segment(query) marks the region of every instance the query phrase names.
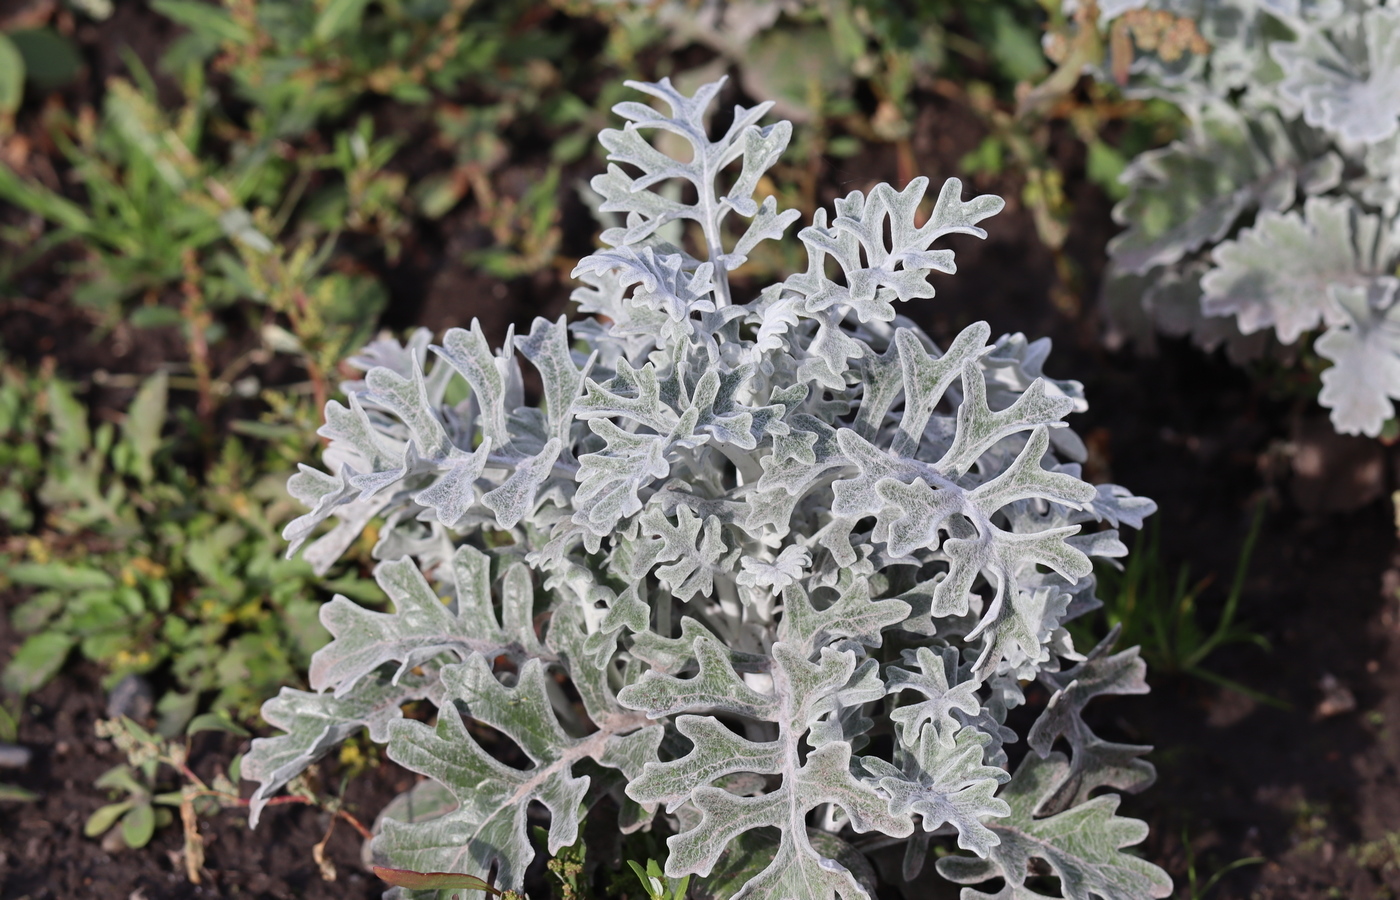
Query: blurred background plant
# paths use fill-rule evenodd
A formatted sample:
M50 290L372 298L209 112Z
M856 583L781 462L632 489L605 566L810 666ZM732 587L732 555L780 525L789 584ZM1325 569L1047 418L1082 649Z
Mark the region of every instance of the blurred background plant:
M48 22L49 10L32 8L8 15L0 25L0 135L8 135L13 131L15 115L24 99L26 88L33 92L45 92L70 86L83 68L83 60L78 47L70 38ZM97 0L92 6L97 15L110 14L110 5L104 0Z
M1231 360L1298 396L1296 416L1303 419L1317 402L1327 409L1336 433L1394 440L1400 429L1392 400L1400 397L1400 294L1400 106L1394 98L1400 79L1400 11L1379 3L1264 4L1186 0L1139 0L1085 13L1074 34L1087 42L1107 33L1110 50L1087 67L1133 96L1173 105L1187 121L1180 140L1135 157L1123 174L1123 196L1112 215L1126 229L1106 245L1110 259L1101 294L1112 343L1131 340L1151 352L1156 333L1189 338L1209 351L1223 346Z
M1021 202L1032 212L1038 237L1054 257L1058 279L1051 300L1068 317L1081 314L1084 274L1064 250L1074 208L1065 186L1065 156L1053 143L1064 136L1082 144L1083 177L1115 199L1122 194L1118 179L1131 156L1171 140L1182 123L1181 114L1169 103L1125 100L1114 88L1080 78L1086 67L1102 62L1107 51L1098 29L1077 26L1098 16L1094 2L1074 7L1059 0L1016 0L970 4L936 0L896 3L885 0L797 0L733 2L714 0L569 0L563 8L610 20L609 48L613 59L632 60L646 47L660 42L684 61L683 49L701 46L712 52L671 76L685 90L733 70L747 95L775 102L777 114L804 124L789 163L775 170L788 189L784 199L809 215L824 198L816 196L823 168L885 146L893 151L898 182L905 183L919 173L914 138L920 108L933 113L930 98L941 97L973 116L986 134L977 148L960 159L962 175L1013 176ZM1113 52L1131 59L1138 47L1131 33L1126 44L1118 39ZM1205 46L1197 34L1180 53L1203 52ZM750 265L765 266L761 254Z
M378 597L353 560L328 579L316 578L305 562L282 560L281 526L299 512L284 486L316 425L315 413L336 389L344 359L371 339L390 300L384 277L401 261L404 237L462 208L490 238L458 261L505 279L548 268L559 240L560 170L583 156L588 142L562 140L545 149L547 177L517 190L491 180L510 155L509 129L521 120L562 134L595 112L572 93L577 68L592 59L569 29L535 27L556 11L531 3L233 0L223 3L158 0L141 9L45 1L0 20L0 197L10 207L0 215L0 280L6 309L69 323L36 345L17 343L0 371L0 538L0 588L22 592L9 619L23 641L3 673L10 696L36 692L75 656L99 664L104 685L140 684L127 710L170 737L210 710L249 721L265 698L296 678L325 637L316 612L332 592ZM102 34L125 14L179 35L142 59L131 45L93 55ZM60 361L89 356L102 346L110 364L66 376ZM416 151L433 172L412 182L403 167Z
M627 75L669 75L684 88L732 71L745 95L775 101L778 115L807 124L789 162L764 186L810 214L822 202L823 172L859 167L888 148L901 184L917 174L915 127L938 97L973 117L986 136L960 162L965 174L1012 179L1057 267L1056 304L1077 315L1084 276L1064 252L1073 205L1065 190L1067 160L1113 197L1127 157L1174 138L1180 117L1170 104L1123 100L1110 86L1079 79L1084 67L1149 42L1139 33L1105 42L1096 29L1075 26L1095 14L1092 2L1067 15L1059 0L1018 0L972 5L933 0L909 4L828 0L761 2L597 0L417 0L370 4L362 0L153 0L146 15L179 32L149 68L126 48L107 61L111 73L95 85L71 37L77 22L96 33L98 5L64 6L48 0L12 22L0 51L0 112L27 104L30 126L7 141L0 197L32 215L8 225L3 236L18 249L0 269L7 281L64 245L72 298L104 328L180 327L207 416L249 366L249 352L291 354L324 397L335 362L364 340L380 317L424 234L468 223L481 234L455 260L489 278L510 281L547 270L568 235L584 243L594 229L574 195L578 174L596 167L591 140ZM1076 158L1055 144L1064 136L1083 145ZM56 90L86 81L75 104ZM50 164L44 149L56 150L63 171Z
M325 639L317 617L320 602L334 591L373 600L378 590L351 565L331 580L315 578L305 562L283 559L279 527L300 511L286 493L279 464L293 449L228 438L199 476L179 458L194 449L175 435L165 435L170 377L160 372L141 383L119 426L107 420L92 428L69 383L51 373L35 378L7 365L0 379L0 428L7 481L0 490L0 521L13 532L37 532L37 536L10 539L0 557L0 584L33 591L10 614L11 626L26 638L2 673L6 692L23 696L43 686L75 652L103 667L108 688L135 674L162 686L159 696L138 689L127 706L158 717L160 734L177 735L199 711L213 711L250 721L262 701L300 670Z

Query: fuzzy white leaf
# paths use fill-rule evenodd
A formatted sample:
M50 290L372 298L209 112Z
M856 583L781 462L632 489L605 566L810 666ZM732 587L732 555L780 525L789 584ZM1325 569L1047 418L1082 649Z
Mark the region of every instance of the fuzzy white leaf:
M1342 316L1328 289L1332 284L1354 284L1368 277L1352 237L1357 230L1374 233L1364 218L1354 225L1355 207L1345 199L1309 198L1302 214L1262 212L1253 227L1244 229L1238 239L1220 244L1212 253L1216 266L1202 277L1203 309L1210 315L1236 315L1241 331L1247 334L1271 326L1283 343L1291 343L1320 323L1337 324Z
M1061 894L1067 900L1156 900L1170 896L1173 887L1170 878L1158 868L1121 849L1141 842L1148 832L1145 822L1116 816L1117 796L1101 796L1064 812L1044 818L1035 818L1045 796L1053 791L1064 777L1067 764L1062 754L1054 753L1044 760L1033 754L1027 756L1000 795L1011 811L1008 817L986 823L998 839L986 859L951 855L937 861L938 873L959 884L975 884L997 877L1006 879L1006 888L996 896L965 889L964 900L1035 900L1048 896L1026 886L1031 859L1044 860L1058 878Z
M1332 287L1332 295L1347 318L1318 338L1314 346L1319 355L1333 362L1333 366L1323 371L1319 403L1331 409L1332 422L1339 433L1379 437L1386 421L1395 417L1394 400L1400 400L1400 304L1396 304L1397 280L1386 276L1365 287Z
M1286 74L1279 88L1281 94L1302 108L1305 119L1311 125L1331 131L1346 142L1375 143L1394 135L1400 127L1400 8L1376 7L1346 14L1321 26L1310 27L1297 42L1275 42L1270 49Z

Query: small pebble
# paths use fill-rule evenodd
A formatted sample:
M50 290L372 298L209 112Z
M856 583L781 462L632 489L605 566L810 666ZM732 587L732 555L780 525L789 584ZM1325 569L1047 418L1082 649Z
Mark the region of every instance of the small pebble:
M1319 688L1323 694L1323 698L1315 710L1320 717L1326 718L1356 710L1357 702L1353 693L1333 675L1325 672L1319 682Z
M126 676L113 687L108 696L106 711L108 718L118 718L124 716L138 722L146 720L151 714L154 704L154 693L149 683L141 676L133 673Z
M32 755L31 750L27 747L9 744L0 744L0 768L14 769L23 768L28 765Z

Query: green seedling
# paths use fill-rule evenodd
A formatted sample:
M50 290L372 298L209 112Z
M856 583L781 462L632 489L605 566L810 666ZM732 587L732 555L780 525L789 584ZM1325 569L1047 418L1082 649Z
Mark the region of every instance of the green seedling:
M179 794L162 794L158 797L152 794L148 778L145 782L138 778L138 772L126 764L107 771L93 784L96 788L125 794L125 799L102 806L89 817L84 826L84 834L91 838L103 836L114 828L118 829L123 844L130 849L139 849L149 843L157 828L168 826L173 820L173 815L168 807L180 805Z
M126 848L139 849L149 843L156 830L172 824L175 810L179 810L185 824L187 865L192 881L198 881L198 870L202 863L202 845L193 821L195 815L210 812L228 804L219 800L236 800L237 759L231 769L231 775L219 774L212 790L187 767L188 745L161 738L152 734L130 719L124 718L99 721L97 735L111 740L128 758L128 763L112 768L97 779L95 787L120 795L120 799L99 808L86 820L84 835L94 838L116 830ZM189 735L204 730L225 730L247 735L229 720L206 716L191 724ZM179 790L159 792L157 776L161 766L171 767L181 774L186 782Z
M197 100L189 100L173 114L160 109L150 77L133 57L128 60L136 81L109 80L100 119L89 107L74 116L56 112L49 131L86 195L79 203L0 164L0 197L49 221L54 228L30 248L31 258L59 243L75 239L88 251L74 299L94 310L109 323L131 314L137 324L170 324L179 320L173 310L154 305L163 289L181 279L185 252L200 250L224 238L220 217L225 209L207 189L208 180L215 175L208 160L198 154L204 120ZM197 72L185 86L188 97L199 97L205 85ZM236 191L225 198L230 205L240 200Z
M558 881L559 885L558 900L589 900L592 896L588 883L584 877L587 846L583 840L578 840L574 844L560 848L546 865L548 870ZM532 830L538 843L548 845L548 830L537 826Z
M1247 857L1238 859L1228 864L1214 873L1201 885L1198 880L1195 852L1189 839L1189 834L1183 828L1182 841L1187 861L1187 877L1186 894L1187 900L1202 900L1228 873L1244 867L1263 864L1266 860L1262 857Z
M407 175L385 169L404 142L401 137L375 138L372 118L363 115L353 128L336 133L333 152L317 160L318 168L339 175L341 184L325 191L310 214L326 232L334 234L343 228L352 232L375 235L384 241L386 255L391 262L398 259L400 240L407 228L407 221L403 214Z
M495 277L506 280L523 276L544 268L554 259L561 237L558 186L560 169L552 166L539 181L531 185L518 200L508 197L493 197L494 201L483 207L483 223L490 228L495 239L491 248L469 253L466 260Z
M182 741L157 736L126 717L97 722L97 735L110 740L127 758L127 762L104 773L94 784L118 797L94 812L85 823L84 832L90 839L115 831L125 846L136 850L148 844L157 830L172 824L177 810L183 831L185 874L191 883L201 883L204 853L197 822L199 816L248 806L238 789L242 756L234 758L226 769L207 782L198 776L189 765L191 737L203 731L223 731L247 738L248 733L225 716L205 713L190 722ZM341 806L339 799L318 799L306 788L288 796L285 801L318 806L331 814L331 827L343 818L366 837L369 830ZM327 880L334 880L334 870L322 854L331 830L313 850ZM163 791L158 786L165 769L174 771L178 783L176 789Z
M1213 672L1204 665L1211 655L1228 644L1250 643L1267 650L1271 647L1264 636L1235 621L1249 565L1263 524L1264 506L1258 506L1237 559L1232 580L1214 627L1209 629L1201 620L1200 599L1215 579L1210 575L1192 583L1188 564L1180 567L1173 578L1161 556L1160 531L1152 524L1138 535L1129 561L1121 572L1105 566L1100 573L1104 615L1109 627L1122 626L1122 641L1139 644L1151 670L1170 675L1186 675L1221 685L1269 705L1284 707L1284 702Z
M73 197L25 170L0 165L0 197L48 221L50 228L40 239L14 230L11 237L29 250L0 270L0 280L19 271L59 243L81 248L74 296L104 327L178 325L184 331L200 416L209 425L222 398L247 390L245 374L254 356L288 352L304 364L318 409L329 397L336 367L348 351L367 341L388 296L345 239L350 234L377 239L392 262L408 229L408 211L439 217L473 191L478 215L500 248L472 262L503 278L535 272L551 264L558 241L558 169L523 192L493 186L489 174L510 156L499 132L520 119L564 137L550 153L554 166L576 161L589 145L580 123L597 114L568 89L579 59L572 30L534 28L540 11L532 4L509 2L472 10L472 28L460 27L471 0L424 5L337 0L312 5L284 0L214 4L164 0L153 7L187 29L159 64L182 89L174 106L162 108L150 73L128 53L128 77L109 79L99 110L46 111L45 128L66 159L79 194ZM350 126L345 113L370 94L424 107L422 118L439 126L435 144L457 156L454 166L410 200L403 172L391 165L401 141L375 137L368 116ZM217 371L215 347L240 313L263 343ZM469 83L484 91L485 103L460 115L437 99ZM0 44L0 110L16 93L7 87L26 62ZM206 78L215 62L237 95L236 111ZM0 516L20 520L10 492L0 487Z
M645 868L632 859L627 861L629 866L637 876L647 894L648 900L684 900L687 894L690 877L672 878L666 876L661 866L653 859L648 859Z
M259 110L258 135L282 139L297 136L340 114L365 94L385 95L406 103L422 102L430 97L429 86L449 82L474 62L472 51L480 53L488 36L462 26L462 19L472 0L453 0L446 4L367 4L361 0L335 0L319 4L304 4L289 0L266 0L256 4L233 2L208 4L184 0L157 0L152 7L190 30L190 36L179 49L182 60L199 63L221 56L239 92Z
M34 380L22 371L0 360L0 528L16 533L30 532L35 520L32 499L45 476L41 431L43 399L36 390Z
M19 739L19 723L22 710L22 701L12 695L5 698L0 704L0 744L13 744Z
M266 350L303 355L314 380L337 364L343 353L367 339L385 299L381 287L367 271L334 255L341 230L368 231L391 243L404 228L397 210L404 191L404 176L384 170L395 144L372 139L368 121L334 136L334 153L294 153L290 162L271 155L270 141L245 145L226 160L203 150L211 128L227 138L233 126L223 121L212 127L202 67L182 67L183 102L172 112L159 107L152 77L131 57L132 81L109 80L101 121L87 108L74 117L57 113L50 129L86 196L79 203L0 164L0 197L46 219L53 228L30 248L29 260L58 243L74 240L86 250L74 299L93 310L107 328L123 319L136 326L180 324L184 329L201 414L208 420L218 399L233 393L232 383L249 364L246 354L221 373L213 370L211 347L225 336L216 311L240 305L262 329ZM281 246L276 239L289 230L298 234L294 245ZM271 322L259 306L269 306L279 316ZM312 180L329 184L306 196Z

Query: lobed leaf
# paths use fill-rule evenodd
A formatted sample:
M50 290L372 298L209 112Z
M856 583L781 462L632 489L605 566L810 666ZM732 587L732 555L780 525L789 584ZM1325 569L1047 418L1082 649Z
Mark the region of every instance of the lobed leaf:
M448 651L463 660L476 653L492 658L505 653L520 658L541 652L533 628L533 593L527 568L518 562L508 570L499 620L493 604L489 557L469 545L459 547L453 558L454 610L434 591L412 560L403 559L382 563L375 570L375 579L394 604L394 613L382 613L369 610L340 595L321 608L321 620L334 639L312 657L309 681L316 690L334 689L337 697L346 696L362 678L389 662L399 663L392 680L397 681L415 667ZM512 588L512 583L524 580L523 586Z
M1278 90L1283 97L1300 107L1308 124L1336 134L1344 142L1375 143L1394 135L1400 127L1400 9L1379 6L1342 15L1306 28L1298 41L1274 43L1269 49L1285 73Z
M389 736L389 724L402 717L402 706L410 701L427 698L434 691L431 677L413 675L396 681L383 676L360 680L352 693L344 697L321 693L309 693L286 688L263 704L261 715L268 724L287 733L268 738L256 738L242 760L241 773L244 778L259 783L249 802L249 825L255 828L267 803L283 786L362 728L368 729L372 739L383 743Z
M1000 795L1010 810L1008 817L987 824L999 842L990 847L987 859L949 855L936 862L939 874L958 884L975 884L997 877L1005 879L1006 886L997 896L965 889L964 900L1032 900L1048 896L1026 886L1031 859L1043 860L1058 878L1061 895L1068 900L1145 900L1168 897L1172 891L1172 881L1158 868L1137 857L1123 852L1123 848L1137 844L1147 835L1146 823L1116 816L1117 796L1099 797L1047 818L1035 818L1046 797L1054 793L1066 774L1067 764L1063 756L1054 752L1044 759L1032 753L1026 757Z
M1317 339L1315 346L1318 355L1333 362L1333 366L1323 371L1319 403L1330 408L1333 425L1339 433L1378 437L1387 422L1396 417L1393 400L1400 400L1400 305L1396 304L1397 280L1391 277L1381 277L1366 287L1334 286L1330 292L1346 319Z

